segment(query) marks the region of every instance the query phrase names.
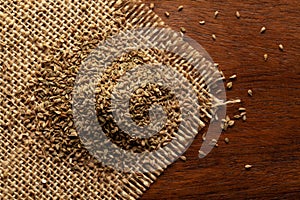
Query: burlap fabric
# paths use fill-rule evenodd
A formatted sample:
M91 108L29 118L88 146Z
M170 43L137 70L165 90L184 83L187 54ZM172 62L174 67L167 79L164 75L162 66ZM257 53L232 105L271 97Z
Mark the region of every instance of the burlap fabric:
M79 138L74 125L72 113L72 90L75 78L81 63L96 46L101 41L110 36L126 30L141 27L155 27L164 26L162 20L158 17L146 6L137 1L104 0L98 1L89 0L85 1L77 0L56 1L52 0L27 1L1 0L0 5L0 121L0 199L138 199L162 171L158 171L144 174L140 173L126 173L118 172L112 168L102 166L84 147ZM164 57L172 57L172 55L164 55L159 52L151 51L147 53L156 61L168 63L172 66L176 66L183 73L186 68L178 67L184 63L177 59L164 59ZM209 96L200 80L196 88L199 98L205 105L209 105ZM210 112L204 109L210 106L203 106L202 111L203 122ZM138 55L134 54L131 58L137 58L137 63L141 62ZM193 77L186 73L185 77Z

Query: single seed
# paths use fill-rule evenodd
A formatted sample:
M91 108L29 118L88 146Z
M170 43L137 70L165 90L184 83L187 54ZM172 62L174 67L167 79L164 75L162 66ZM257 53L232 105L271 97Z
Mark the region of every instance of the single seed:
M186 29L183 27L180 28L180 29L182 33L186 33Z
M165 12L165 16L168 17L170 16L169 12Z
M246 108L241 107L240 106L239 111L243 112L246 111Z
M234 115L235 120L236 119L240 119L242 117L239 115Z
M186 157L184 156L180 156L180 158L182 161L186 161Z
M229 79L236 79L237 75L235 74L231 76L230 75Z
M212 35L213 40L216 40L216 36L217 35L213 34Z
M279 44L279 48L282 52L284 49L284 48L282 44Z
M265 33L266 29L266 27L262 27L260 31L261 34Z
M217 67L215 68L219 67L219 64L218 63L214 63L214 67Z
M219 11L215 11L214 16L216 19L219 14Z
M239 12L240 11L236 11L236 17L239 19L241 16Z
M227 138L224 139L224 140L227 145L229 143L229 139Z
M150 7L149 5L150 9L152 9L153 10L155 5L153 4L155 3L150 3Z
M183 10L183 6L181 4L178 8L178 11L182 11Z
M242 116L246 115L246 112L242 112L241 111L240 116Z
M230 117L227 115L226 114L225 121L225 122L229 122L230 121Z
M247 118L245 114L242 119L244 120L242 121L246 121Z
M203 151L199 150L198 155L199 158L204 158L206 155Z
M202 25L205 25L206 22L203 20L198 22L200 23L198 24Z
M46 184L48 182L44 179L43 179L40 181L44 184Z
M253 95L253 93L251 89L248 90L248 95L252 97Z
M248 170L250 170L252 167L252 165L247 164L246 166L245 164L245 169Z
M231 89L233 85L232 82L228 82L226 86L228 88L226 89Z
M267 61L268 59L268 54L264 54L264 60Z
M230 120L228 123L229 126L233 126L235 122L234 120Z

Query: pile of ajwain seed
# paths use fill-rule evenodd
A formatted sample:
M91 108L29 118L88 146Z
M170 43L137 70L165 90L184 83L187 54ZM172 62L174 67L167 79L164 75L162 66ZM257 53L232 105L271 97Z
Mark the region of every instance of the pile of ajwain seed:
M236 120L243 119L241 120L246 121L247 118L246 113L247 115L246 108L242 107L240 107L239 109L238 107L239 114L234 115L232 120L227 114L225 119L222 119L222 123L221 127L223 131L225 131L230 127L234 126ZM226 86L227 90L231 90L233 86L233 80L237 79L237 74L234 74L229 77L229 82L226 83ZM264 34L267 30L268 29L264 26L260 29L260 34ZM239 11L236 11L235 15L237 19L241 19L241 15ZM249 88L247 92L250 97L254 96L253 95L253 91ZM178 12L180 12L184 9L184 5L180 5L177 9ZM214 12L214 17L216 20L220 12L218 10ZM186 33L186 29L184 27L180 27L180 30L183 34ZM284 51L284 46L281 44L278 45L280 51ZM269 58L268 54L264 54L263 57L266 62ZM200 20L199 23L201 25L205 25L207 21L203 20ZM212 34L212 38L215 42L217 40L217 36L214 34ZM245 169L249 170L253 166L251 165L245 165ZM149 7L153 10L155 6L154 3L150 3ZM170 18L170 13L166 11L165 14L164 12L166 18ZM218 146L217 142L214 138L213 141L212 141L216 147ZM226 144L230 143L229 142L229 140L226 136L225 141ZM186 160L186 159L183 155L181 158L182 160ZM215 63L215 66L218 67L219 63ZM199 151L199 155L204 152ZM205 136L201 138L205 139ZM222 75L224 74L221 71Z

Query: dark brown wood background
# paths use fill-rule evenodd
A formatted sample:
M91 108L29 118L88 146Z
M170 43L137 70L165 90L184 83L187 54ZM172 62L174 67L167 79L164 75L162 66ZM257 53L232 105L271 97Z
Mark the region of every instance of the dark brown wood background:
M185 26L187 35L199 42L219 65L227 77L235 73L239 76L234 82L233 89L227 92L228 99L240 98L244 101L241 105L247 107L247 122L238 121L234 127L222 135L219 141L219 147L214 149L205 159L198 159L197 156L201 143L199 135L185 154L187 158L186 162L178 161L170 166L158 179L144 195L141 199L262 199L300 199L300 85L300 0L185 0L181 1L167 0L144 0L145 4L155 3L155 12L171 27L175 30ZM250 164L254 167L248 172L244 169L244 164ZM235 113L236 106L230 106L227 113ZM260 34L261 26L266 26L267 30L264 34ZM249 88L253 90L253 97L248 97L247 92ZM214 13L216 9L220 11L218 18L214 20ZM279 51L278 46L281 42L284 46L284 52ZM269 54L269 59L266 63L263 58L264 53ZM230 144L224 144L224 137L230 138ZM179 5L183 5L184 9L180 12L176 12ZM235 15L236 10L240 12L241 18L237 19ZM200 20L206 20L205 26L198 25ZM165 10L170 13L169 19L164 16ZM214 42L211 37L213 33L218 37Z

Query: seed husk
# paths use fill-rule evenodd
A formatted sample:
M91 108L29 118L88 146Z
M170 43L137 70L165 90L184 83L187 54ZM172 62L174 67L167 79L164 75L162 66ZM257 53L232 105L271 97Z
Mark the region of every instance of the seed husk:
M232 82L228 82L226 86L228 88L226 89L231 89L233 85L233 83Z
M266 32L266 27L263 26L260 31L261 35L262 34Z
M170 16L169 12L165 12L165 16L168 17Z
M236 17L239 19L241 16L239 12L240 11L236 11Z
M182 6L184 5L180 5L178 8L178 11L182 11L184 7Z
M282 52L284 49L284 48L282 44L279 44L279 48Z
M150 4L149 8L153 10L155 6L154 3L150 3Z
M248 90L248 95L252 97L253 95L253 93L251 89Z
M247 164L246 166L245 164L245 169L248 170L250 170L252 167L252 165Z
M264 60L267 61L268 59L268 54L264 54Z
M235 74L231 76L230 75L229 79L236 79L237 77L237 75Z
M203 20L198 22L200 23L198 24L202 25L205 25L206 22Z
M186 161L186 157L184 156L180 156L180 158L182 161Z
M186 33L186 29L183 27L181 27L180 30L182 33Z
M229 139L227 138L224 139L224 140L227 145L229 143Z
M215 19L216 19L219 14L219 11L215 11L214 15Z

